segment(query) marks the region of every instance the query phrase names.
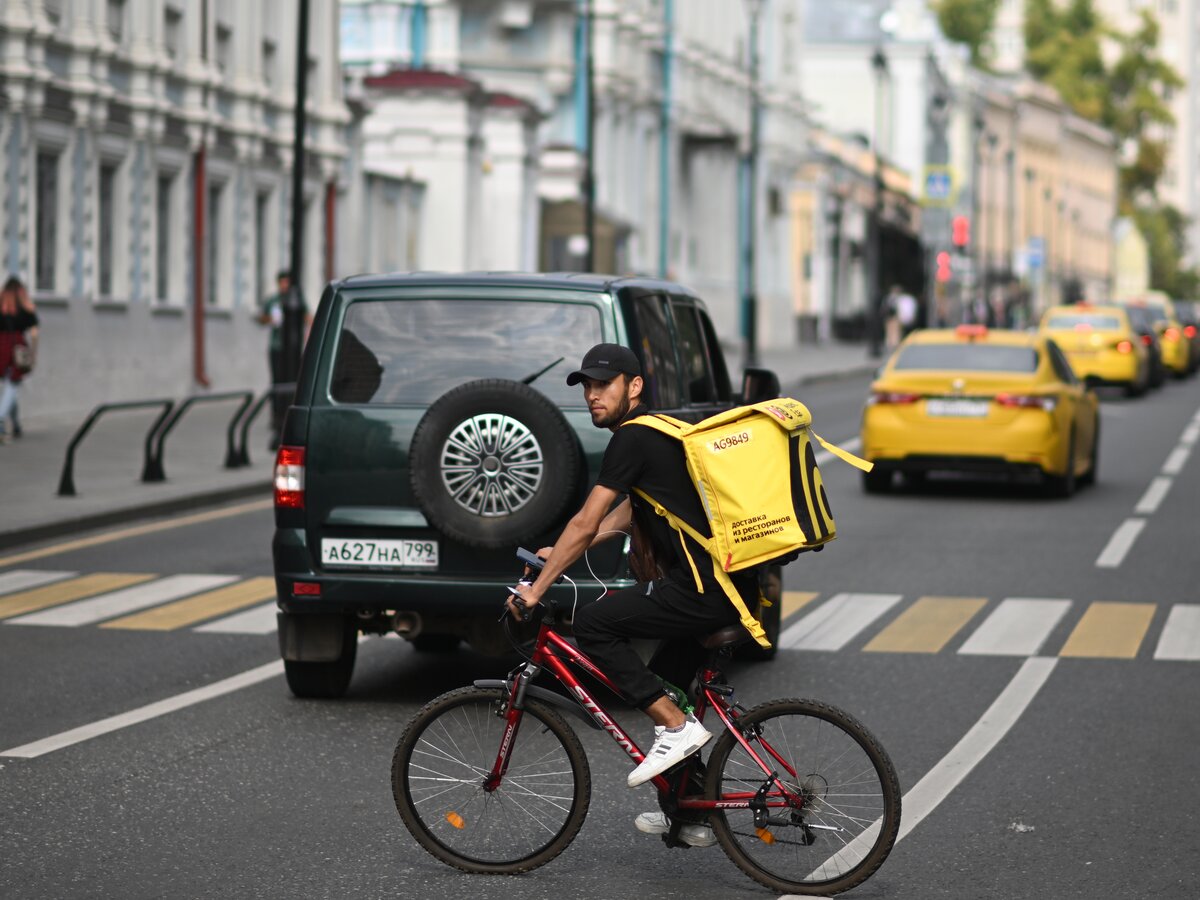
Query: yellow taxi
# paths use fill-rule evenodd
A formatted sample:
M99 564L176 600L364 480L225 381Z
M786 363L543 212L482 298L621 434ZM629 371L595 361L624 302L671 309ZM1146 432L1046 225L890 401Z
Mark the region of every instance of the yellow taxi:
M863 476L863 487L869 494L889 491L897 471L917 481L931 471L1037 473L1054 496L1069 496L1078 484L1095 482L1099 433L1099 405L1095 392L1077 378L1063 351L1043 333L991 330L981 325L963 325L953 329L915 331L900 344L872 384L861 424L862 455L876 466Z
M1146 296L1128 302L1125 306L1137 326L1137 318L1141 317L1150 323L1159 337L1163 366L1176 377L1183 377L1189 373L1191 351L1190 342L1184 331L1184 327L1177 318L1170 298L1158 291L1150 291Z
M1147 390L1151 377L1151 362L1148 348L1134 328L1126 310L1117 305L1093 305L1086 302L1052 307L1045 312L1040 323L1040 331L1055 341L1066 356L1077 377L1090 384L1120 385L1131 396L1141 395Z

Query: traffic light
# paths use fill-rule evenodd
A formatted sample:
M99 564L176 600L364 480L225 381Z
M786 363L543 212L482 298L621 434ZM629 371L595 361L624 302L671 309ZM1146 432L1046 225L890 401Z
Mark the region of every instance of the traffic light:
M952 221L952 240L954 245L958 247L964 247L970 242L970 221L967 215L956 215Z
M936 257L936 281L941 282L946 282L950 280L951 276L951 257L949 251L940 251Z

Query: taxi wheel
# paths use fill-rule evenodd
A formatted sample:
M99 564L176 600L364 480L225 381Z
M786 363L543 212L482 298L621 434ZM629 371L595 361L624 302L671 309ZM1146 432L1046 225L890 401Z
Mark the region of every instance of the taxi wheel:
M877 465L871 471L862 473L862 483L864 491L871 494L880 494L890 492L893 480L893 472L889 469Z
M1069 497L1074 493L1077 483L1075 470L1076 436L1072 430L1069 442L1066 460L1066 468L1063 475L1059 476L1047 474L1046 481L1048 492L1052 497L1065 498Z

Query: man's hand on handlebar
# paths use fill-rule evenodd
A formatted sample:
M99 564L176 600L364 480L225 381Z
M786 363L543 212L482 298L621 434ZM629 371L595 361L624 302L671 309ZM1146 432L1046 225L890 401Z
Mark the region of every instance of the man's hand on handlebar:
M523 621L538 604L541 599L534 594L532 585L522 581L510 589L510 594L505 603L510 614L518 621Z

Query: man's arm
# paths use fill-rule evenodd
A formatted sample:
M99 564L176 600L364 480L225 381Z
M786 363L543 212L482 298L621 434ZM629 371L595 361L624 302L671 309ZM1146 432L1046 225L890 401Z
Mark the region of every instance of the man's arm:
M620 494L611 488L596 484L591 491L582 508L570 519L550 553L546 564L532 585L521 591L520 595L526 606L531 607L539 601L549 586L591 546L601 529L619 528L622 522L629 524L631 508L628 499L609 512Z

